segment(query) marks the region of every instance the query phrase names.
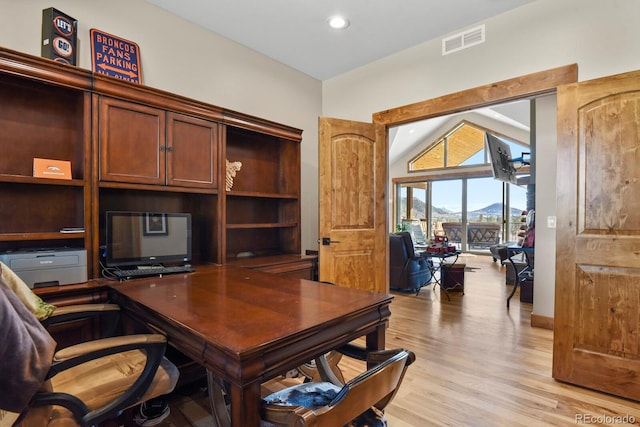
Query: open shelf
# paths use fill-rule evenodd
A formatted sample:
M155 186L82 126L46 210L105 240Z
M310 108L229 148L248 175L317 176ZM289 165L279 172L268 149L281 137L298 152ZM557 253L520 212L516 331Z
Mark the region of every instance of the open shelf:
M85 181L76 179L66 180L56 179L42 178L38 178L30 176L25 176L4 174L0 174L0 182L23 184L46 185L69 186L76 186L81 187L85 185Z
M85 236L85 232L64 233L60 232L42 232L40 233L0 233L0 241L14 241L35 240L33 241L42 240L69 239L83 239Z
M298 199L298 194L286 193L269 193L259 192L243 191L239 191L231 190L226 193L228 198L231 197L241 197L262 198L285 199Z
M227 223L227 229L247 229L270 228L287 228L294 227L298 226L298 223L259 223L241 224L237 224Z

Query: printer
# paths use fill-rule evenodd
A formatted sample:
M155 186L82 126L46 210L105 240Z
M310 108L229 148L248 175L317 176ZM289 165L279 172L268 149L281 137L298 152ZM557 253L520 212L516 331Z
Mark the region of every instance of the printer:
M12 270L31 288L50 286L73 284L87 281L87 263L86 250L79 248L56 248L54 249L32 249L12 251L0 253L0 260Z

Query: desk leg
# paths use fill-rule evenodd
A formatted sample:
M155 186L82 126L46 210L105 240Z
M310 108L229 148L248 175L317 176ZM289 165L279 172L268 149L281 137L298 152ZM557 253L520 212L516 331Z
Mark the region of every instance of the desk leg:
M232 385L225 383L212 372L207 369L207 373L208 391L214 427L231 427L260 426L260 384L251 385L244 387ZM225 393L230 393L231 409L231 413L228 411L225 399Z
M366 350L371 351L384 350L386 345L386 334L387 322L381 324L372 332L366 335ZM375 366L367 364L367 369L371 369Z
M239 427L260 426L260 384L257 383L243 387L231 385L231 418L233 427Z

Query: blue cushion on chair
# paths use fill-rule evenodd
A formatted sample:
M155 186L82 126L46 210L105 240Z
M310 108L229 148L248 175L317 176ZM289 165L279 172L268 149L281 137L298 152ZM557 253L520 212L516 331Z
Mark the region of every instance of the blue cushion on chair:
M314 410L321 407L329 405L342 388L328 382L311 382L289 387L265 397L263 400L266 404L274 404L294 406L300 406ZM371 408L346 425L345 427L386 427L387 423L383 413L375 408ZM274 425L264 421L260 424L264 427L270 427Z
M272 394L262 399L268 404L276 404L292 406L300 406L314 410L320 407L328 405L337 395L341 388L329 382L310 382L292 386Z

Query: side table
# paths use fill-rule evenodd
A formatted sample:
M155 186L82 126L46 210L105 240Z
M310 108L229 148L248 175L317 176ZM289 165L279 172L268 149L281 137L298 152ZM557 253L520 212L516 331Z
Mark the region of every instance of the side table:
M431 269L432 280L434 284L433 289L435 290L436 286L439 286L441 290L445 292L448 301L451 301L448 289L442 284L441 269L446 259L450 268L456 263L461 252L459 250L454 252L440 253L424 251L419 255L432 260L429 264L430 271ZM464 288L458 281L451 289L458 287ZM453 257L453 262L448 260ZM420 289L417 290L416 295L418 294Z

